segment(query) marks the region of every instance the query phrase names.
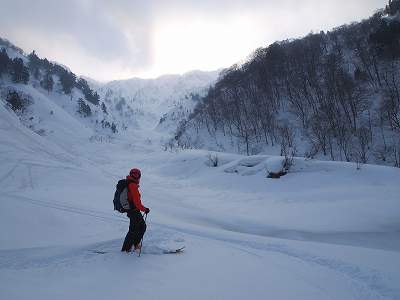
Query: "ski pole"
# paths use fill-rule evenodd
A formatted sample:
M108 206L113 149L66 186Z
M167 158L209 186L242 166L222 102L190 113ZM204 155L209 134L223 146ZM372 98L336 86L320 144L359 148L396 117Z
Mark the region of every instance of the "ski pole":
M140 257L143 244L144 234L143 235L140 243L141 247L140 246L138 257ZM147 216L146 212L145 215L144 221L146 225Z

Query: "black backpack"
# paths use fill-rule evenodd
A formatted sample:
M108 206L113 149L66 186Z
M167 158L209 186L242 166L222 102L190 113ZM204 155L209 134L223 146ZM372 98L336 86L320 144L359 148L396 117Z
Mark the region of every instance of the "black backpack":
M119 180L116 189L114 196L113 205L114 203L114 210L116 210L121 213L124 213L131 209L131 206L128 200L128 191L127 180L125 179L121 179L123 180Z

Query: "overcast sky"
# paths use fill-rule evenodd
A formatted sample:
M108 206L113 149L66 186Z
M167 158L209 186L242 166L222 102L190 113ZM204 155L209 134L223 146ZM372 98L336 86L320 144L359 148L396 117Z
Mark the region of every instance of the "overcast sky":
M194 69L211 70L229 66L245 58L258 47L264 47L275 41L303 36L312 31L328 30L342 24L360 20L369 16L376 10L385 6L386 1L380 0L246 0L172 0L166 1L138 0L0 0L0 36L9 40L28 53L35 49L38 55L58 62L70 67L73 72L102 81L134 77L154 77L168 73L183 73Z

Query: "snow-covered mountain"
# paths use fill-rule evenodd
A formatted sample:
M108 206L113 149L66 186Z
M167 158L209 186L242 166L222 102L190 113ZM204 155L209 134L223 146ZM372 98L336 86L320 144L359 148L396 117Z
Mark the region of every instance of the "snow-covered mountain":
M204 96L210 87L218 78L219 71L209 72L197 71L193 71L180 75L166 75L153 79L145 79L135 78L124 80L113 81L103 84L91 82L92 87L98 91L105 103L110 106L114 106L116 110L120 112L120 116L130 122L140 123L144 127L154 127L161 121L169 121L169 126L165 126L168 122L165 122L161 128L173 131L182 119L187 117L200 97Z
M57 140L62 144L67 135L72 138L83 135L88 139L95 139L101 137L105 139L119 130L119 120L112 110L108 110L95 91L91 90L84 79L79 78L66 67L38 57L35 52L27 55L20 49L5 40L0 40L0 88L1 104L14 112L25 126L40 135L52 140Z
M258 49L243 63L225 70L214 86L198 104L193 115L180 126L172 140L177 146L252 154L281 154L322 159L382 164L400 167L400 20L400 1L390 1L386 10L380 10L367 19L338 27L326 32L312 33L304 37L275 42L267 47Z
M155 128L161 120L166 121L161 128L167 134L171 134L177 126L180 120L188 116L191 112L196 102L207 90L217 78L219 71L207 72L195 71L182 75L167 75L154 79L133 79L117 81L102 84L88 78L77 77L71 70L64 66L38 57L35 52L27 55L23 51L6 40L0 39L0 93L3 103L15 111L25 126L42 135L56 136L63 136L50 123L65 122L64 114L68 115L71 120L70 124L79 124L72 129L71 133L78 132L77 128L81 127L91 139L108 140L118 133L137 128ZM63 128L70 130L68 124L64 124Z

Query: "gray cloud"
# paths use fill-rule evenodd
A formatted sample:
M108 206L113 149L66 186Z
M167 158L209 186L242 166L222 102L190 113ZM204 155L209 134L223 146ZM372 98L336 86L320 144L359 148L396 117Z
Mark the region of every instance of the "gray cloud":
M43 49L43 43L51 46L55 44L61 45L65 44L66 51L71 48L68 44L73 43L74 50L81 53L66 53L58 57L70 56L79 60L84 56L90 56L102 62L106 61L116 63L120 62L135 68L146 68L151 62L151 52L149 40L151 33L145 6L136 7L132 1L90 1L84 0L60 1L44 0L30 1L15 0L1 2L0 19L0 34L8 38L12 41L20 43L19 46L29 51L33 49ZM32 41L33 35L37 41ZM44 56L48 53L38 53Z
M44 39L49 38L55 39L59 35L68 35L74 38L83 48L89 52L94 52L102 58L107 59L116 54L123 55L127 49L127 45L125 39L118 28L106 18L104 10L92 6L86 7L77 1L70 1L67 3L59 1L48 1L40 0L38 1L13 1L8 4L6 8L2 7L3 14L1 15L2 22L7 22L10 29L15 29L15 27L22 29L33 29L41 33ZM109 46L106 52L104 46L106 42Z
M283 0L279 1L265 0L204 0L200 1L188 0L150 1L120 0L0 0L0 35L9 39L27 51L37 49L40 55L68 64L75 72L101 79L108 79L131 76L138 72L151 68L153 63L153 49L152 40L156 24L160 18L164 20L186 16L209 19L213 18L219 20L223 23L225 19L243 13L258 18L259 30L264 30L265 43L269 43L276 39L283 39L304 34L312 30L326 29L368 16L376 9L384 6L385 2L380 0L344 0L330 1L308 0ZM240 45L240 36L238 36L238 45Z

